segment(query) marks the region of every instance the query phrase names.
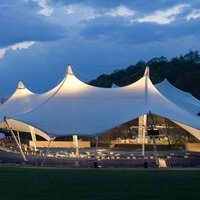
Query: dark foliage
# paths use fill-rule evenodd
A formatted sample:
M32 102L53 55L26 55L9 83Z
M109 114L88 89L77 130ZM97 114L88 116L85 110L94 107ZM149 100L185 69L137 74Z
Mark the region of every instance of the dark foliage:
M111 87L113 83L119 86L124 86L133 83L139 79L143 76L144 70L147 65L150 67L150 78L154 84L161 82L165 77L172 84L176 87L184 91L189 92L196 97L200 99L200 80L199 82L200 74L200 55L198 51L190 51L183 56L173 58L169 60L163 56L159 58L154 58L148 61L149 62L140 61L133 65L128 66L126 69L116 70L109 75L104 74L100 76L96 79L91 81L89 84L100 87Z

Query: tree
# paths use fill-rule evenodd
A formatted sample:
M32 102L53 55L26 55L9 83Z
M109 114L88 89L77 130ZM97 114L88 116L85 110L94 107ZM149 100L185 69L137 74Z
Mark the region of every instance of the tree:
M142 60L138 61L135 65L131 65L124 69L115 71L109 75L104 74L91 81L89 84L100 87L111 87L112 83L114 83L119 86L124 86L133 83L143 76L144 70L147 65L150 67L150 76L153 83L155 84L162 81L165 77L176 87L187 92L189 92L196 97L200 99L200 83L199 79L200 75L200 56L198 51L190 51L184 55L178 56L180 57L175 57L168 61L165 57L162 56L158 58L152 58L146 63Z

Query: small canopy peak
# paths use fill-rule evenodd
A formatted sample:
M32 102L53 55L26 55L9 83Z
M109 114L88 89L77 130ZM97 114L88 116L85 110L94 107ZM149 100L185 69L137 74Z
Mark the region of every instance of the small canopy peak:
M169 83L168 79L166 78L164 78L163 82L165 83Z
M145 76L149 77L149 66L146 66L145 70L144 75Z
M19 81L18 86L17 88L20 89L25 89L26 88L22 81Z
M74 75L72 70L71 65L68 64L67 69L67 74L70 75Z
M113 82L111 88L118 88L120 86L118 86L114 83Z
M174 88L174 86L171 82L170 83L166 77L161 83L165 84L163 85L173 86Z

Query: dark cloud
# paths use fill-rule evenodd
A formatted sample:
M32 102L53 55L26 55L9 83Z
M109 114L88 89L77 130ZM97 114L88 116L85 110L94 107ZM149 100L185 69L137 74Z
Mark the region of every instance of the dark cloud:
M50 4L56 4L60 3L64 5L75 4L77 3L85 5L89 5L95 8L112 8L116 7L120 5L128 6L129 8L138 10L144 12L149 12L154 11L158 9L163 9L174 6L178 4L189 4L194 5L194 9L195 8L200 5L200 2L193 0L187 1L189 0L176 0L172 1L166 0L155 0L151 1L145 0L125 0L121 1L113 0L50 0L48 1L52 3Z
M28 4L20 3L16 1L4 1L7 3L2 3L0 6L0 47L2 47L21 42L26 41L50 41L57 40L65 36L65 29L59 25L52 23L48 21L46 16L41 15L37 14L36 5L32 4Z
M144 0L140 0L136 1L130 0L119 1L115 0L58 0L48 0L48 5L55 9L54 13L48 17L37 13L43 8L33 1L17 0L1 0L0 7L0 47L7 46L16 43L26 41L40 41L26 49L18 50L8 49L4 58L0 59L1 76L0 83L1 89L0 94L6 94L14 90L18 81L23 80L32 91L41 92L48 90L59 82L63 76L66 70L66 65L70 63L78 77L82 80L90 80L103 73L110 73L116 69L120 69L141 60L147 61L154 57L164 56L168 58L183 54L190 50L199 50L200 19L194 19L187 21L185 17L191 12L193 8L198 9L200 4L196 1L176 0L177 1L159 0L152 1ZM169 24L160 25L155 23L141 23L135 22L130 25L130 19L136 16L126 16L113 17L105 14L111 10L121 5L126 6L128 9L137 11L137 15L146 16L157 10L163 10L183 3L190 3L191 7L186 8L183 13L179 14L174 21ZM72 15L67 15L64 5L69 5L75 3L81 3ZM87 18L87 6L94 8L95 12L100 15L90 19ZM79 11L83 8L83 14ZM66 29L68 32L66 37Z
M102 39L106 42L116 42L122 44L144 44L149 42L164 41L170 39L184 37L194 35L198 36L200 33L200 19L195 19L188 21L185 19L181 21L175 22L168 24L162 25L154 23L140 23L136 22L131 24L124 19L118 18L114 18L102 17L90 22L86 24L85 29L81 30L81 34L88 40L98 40Z

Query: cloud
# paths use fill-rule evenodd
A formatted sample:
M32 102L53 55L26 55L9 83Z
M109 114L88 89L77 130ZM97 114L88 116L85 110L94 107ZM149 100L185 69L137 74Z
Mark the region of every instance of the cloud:
M0 58L3 58L8 50L10 49L15 50L19 50L26 49L30 47L36 43L33 41L27 41L29 42L24 41L26 42L17 43L13 45L11 45L5 48L0 49Z
M95 6L87 1L83 1L82 3L78 2L78 3L67 4L68 1L60 1L66 4L55 4L53 17L52 15L49 19L59 24L61 24L67 27L68 26L72 28L81 29L85 28L89 22L94 20L98 22L100 18L109 22L109 17L114 18L120 23L122 22L121 19L124 19L123 23L129 24L140 23L155 23L161 25L169 24L176 19L177 15L180 15L184 10L184 9L189 7L189 4L180 4L173 6L169 7L164 0L162 5L162 9L156 11L149 8L151 11L149 15L144 16L144 9L141 10L137 9L133 9L135 3L136 7L139 5L134 2L134 3L129 5L120 5L113 7L106 7L102 6L98 7L98 4ZM163 4L167 5L168 7L163 8ZM145 0L142 0L143 5ZM128 1L123 1L126 3ZM156 1L157 3L160 1Z
M113 17L132 17L135 13L136 12L132 10L123 5L122 5L118 6L118 7L114 9L110 9L109 11L104 14L105 15L107 15Z
M85 4L81 3L72 3L74 4L70 4L62 6L57 6L54 11L54 16L53 14L52 19L53 17L55 22L60 23L59 21L62 17L66 20L61 19L63 25L70 25L70 27L77 27L78 23L79 25L81 24L80 28L83 28L85 24L89 21L95 20L99 18L111 17L116 18L116 17L120 18L129 18L133 16L135 12L135 11L123 5L120 5L114 8L107 8L105 7L97 8L90 5Z
M45 16L37 14L38 8L34 5L30 4L29 1L25 1L19 0L21 1L10 1L0 5L0 48L6 47L14 44L19 43L26 41L53 41L61 39L66 36L66 28L64 28L60 25L47 20Z
M163 41L163 42L169 39L178 39L179 37L198 36L200 33L200 28L198 20L191 21L189 22L185 20L183 16L176 21L176 22L165 25L161 25L157 23L137 23L129 24L123 19L117 19L111 18L107 19L106 17L99 18L94 21L88 22L84 29L81 30L80 34L87 40L96 41L100 41L103 43L117 43L123 45L127 44L132 45L141 44L145 45L150 42Z
M174 6L174 7L163 10L158 10L149 15L137 19L131 20L131 23L136 22L141 22L139 23L147 22L151 22L159 24L168 24L175 20L176 16L176 15L180 14L183 10L185 8L189 7L189 5L187 4L182 4L180 5Z
M6 48L2 48L1 50L0 48L0 58L3 58L6 53Z
M74 15L72 16L76 18L75 20L78 21L89 20L94 19L100 15L98 13L93 7L81 4L70 4L72 5L65 6L65 10L67 15Z
M200 27L198 17L200 3L195 0L189 1L190 7L187 0L177 0L173 1L161 0L155 0L150 3L146 0L135 1L131 0L118 1L98 0L19 0L15 1L9 0L1 0L0 7L0 56L5 58L0 59L1 73L0 86L1 84L1 93L8 91L8 88L15 87L20 78L37 90L48 89L60 80L66 69L66 64L70 63L73 67L76 73L84 80L86 76L87 81L103 73L109 73L118 68L119 69L134 63L142 59L147 60L154 57L165 56L177 56L191 49L199 50L200 32ZM9 75L10 79L3 78ZM43 79L44 85L40 84ZM31 41L35 41L34 45Z
M186 17L187 21L194 19L200 18L200 9L193 9L195 10L191 10L193 11L188 15Z
M55 8L50 7L47 3L47 0L34 0L32 1L37 2L40 7L42 7L42 11L41 9L38 13L44 15L48 17L49 16L53 13L54 9Z
M23 40L14 42L19 43L25 41L54 41L67 37L72 40L85 40L107 42L127 43L134 44L146 43L150 41L162 40L168 38L176 38L179 32L176 27L181 29L185 26L185 22L177 23L175 27L171 26L171 22L176 20L177 15L182 16L181 20L184 19L182 15L184 9L189 8L189 4L180 4L171 6L163 0L162 8L158 10L152 10L148 15L141 17L145 13L143 7L139 11L138 6L144 5L144 0L142 0L138 3L130 3L133 1L123 1L124 5L114 3L108 7L103 3L95 5L89 1L62 1L32 0L40 6L35 8L35 13L38 13L38 9L44 8L48 6L54 9L53 13L46 18L38 16L34 16L33 20L38 17L42 19L41 24L38 25L39 29L30 28L26 28L28 37L29 33L29 30L38 32L38 34L34 34L28 39L24 38ZM180 35L191 34L186 31ZM50 37L51 32L56 39ZM165 28L159 25L169 25ZM52 26L53 31L50 31L51 27L47 26ZM165 10L163 5L167 6ZM37 35L42 38L36 38ZM67 30L67 35L64 34ZM133 7L137 7L137 10ZM43 25L45 27L39 27ZM173 30L177 30L174 33Z
M36 43L33 41L25 42L27 41L19 43L18 43L10 46L11 49L15 50L19 49L19 50L28 48L34 44Z
M123 5L110 9L104 8L99 8L98 10L94 7L82 4L71 4L67 6L65 6L65 10L67 15L70 15L76 18L76 21L84 21L93 20L97 18L106 16L113 17L132 17L135 13L135 11Z
M75 12L74 7L73 5L68 5L70 6L66 6L65 11L66 9L66 14L69 15L73 14Z

